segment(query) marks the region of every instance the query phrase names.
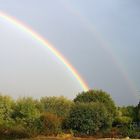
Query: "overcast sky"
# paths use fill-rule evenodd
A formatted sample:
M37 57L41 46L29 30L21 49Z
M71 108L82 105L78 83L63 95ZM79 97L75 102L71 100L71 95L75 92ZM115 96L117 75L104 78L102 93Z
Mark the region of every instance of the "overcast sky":
M133 104L137 104L139 100L140 82L140 54L139 56L140 50L140 1L138 0L56 0L11 0L0 0L0 11L10 15L25 23L52 43L56 49L58 49L77 70L83 78L88 84L90 88L102 89L108 92L117 104L124 105ZM38 42L25 33L0 18L0 92L11 95L14 97L24 96L28 95L36 97L45 96L56 96L63 95L69 98L74 98L78 92L83 91L79 84L58 59L54 56Z

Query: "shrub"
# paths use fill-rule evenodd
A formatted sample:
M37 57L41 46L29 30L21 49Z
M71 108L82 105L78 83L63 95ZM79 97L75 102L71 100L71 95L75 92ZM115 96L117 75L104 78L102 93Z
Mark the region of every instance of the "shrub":
M60 96L62 97L45 97L41 99L41 103L43 104L44 108L44 112L49 112L55 114L63 119L67 117L69 114L69 112L73 104L73 103L72 101L65 98L66 97Z
M30 137L29 133L26 129L25 127L24 127L20 124L16 124L10 129L9 134L6 134L11 138L26 138Z
M66 127L73 130L75 134L78 133L82 135L93 135L97 133L99 131L106 131L111 128L112 120L109 114L108 114L106 109L102 104L98 103L76 103L70 112L70 115L66 123Z
M124 116L119 116L115 118L114 123L113 121L114 126L121 125L126 125L132 123L132 118Z
M38 122L40 115L40 113L37 107L36 106L36 101L31 98L27 97L29 98L24 98L18 99L14 107L14 110L12 116L16 123L17 124L18 124L24 128L25 128L25 129L28 134L28 135L33 136L38 134L39 133L38 130L39 126L40 128L39 124L39 120Z
M127 136L131 138L140 138L140 128L134 128L134 127L130 125L126 125L120 128L120 133L123 137L127 137Z
M41 133L44 135L56 135L60 133L61 131L61 122L60 118L57 117L57 115L47 112L48 113L45 113L40 116L41 128Z
M13 101L11 97L7 96L4 96L0 95L0 131L1 133L5 133L5 131L7 132L9 128L11 128L14 122L14 121L11 117L13 110L14 101Z

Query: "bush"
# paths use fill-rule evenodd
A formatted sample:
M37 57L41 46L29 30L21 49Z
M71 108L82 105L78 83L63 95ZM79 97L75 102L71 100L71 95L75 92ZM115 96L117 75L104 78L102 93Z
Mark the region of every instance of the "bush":
M78 133L82 135L93 135L97 133L99 131L106 131L111 128L112 120L108 113L107 112L106 108L101 104L99 103L76 103L70 112L70 115L66 123L66 128L72 129L73 130L75 134Z
M6 134L11 138L26 138L30 137L29 133L26 129L25 127L24 127L20 124L16 124L10 129L9 134Z
M55 135L55 136L61 132L61 122L60 118L59 118L54 114L47 112L49 113L45 113L40 116L41 128L41 133L44 135L48 135L46 136L51 135Z
M40 113L37 107L36 106L36 101L31 98L27 97L29 98L24 98L18 99L14 107L14 110L12 116L15 121L16 124L18 124L24 128L25 128L26 131L29 136L33 136L38 134L39 129L38 128L40 127L39 122Z
M127 136L131 138L140 138L140 128L134 128L134 127L130 125L127 125L120 128L120 133L123 137L127 137Z
M115 118L114 123L113 121L114 126L121 125L127 125L131 123L132 123L132 118L124 116L119 116Z
M0 132L3 133L7 132L9 128L10 129L11 128L14 122L14 121L11 116L12 116L14 102L11 97L7 96L4 96L0 95Z
M62 97L45 97L41 99L41 103L43 104L44 108L44 112L49 112L55 114L63 119L67 117L69 114L69 112L73 104L73 103L72 101L65 98L66 97L60 96Z

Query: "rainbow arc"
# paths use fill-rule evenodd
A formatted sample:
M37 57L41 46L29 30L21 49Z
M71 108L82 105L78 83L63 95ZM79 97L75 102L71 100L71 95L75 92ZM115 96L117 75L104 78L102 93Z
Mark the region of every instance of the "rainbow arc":
M1 18L6 21L18 28L20 30L26 33L32 37L32 38L36 40L41 44L49 50L47 51L49 51L59 59L63 64L72 74L79 83L85 92L86 91L89 89L89 88L85 81L83 79L78 72L62 54L52 45L50 45L52 44L48 42L50 41L48 41L36 32L33 29L26 25L22 22L17 19L2 12L0 12L0 18Z

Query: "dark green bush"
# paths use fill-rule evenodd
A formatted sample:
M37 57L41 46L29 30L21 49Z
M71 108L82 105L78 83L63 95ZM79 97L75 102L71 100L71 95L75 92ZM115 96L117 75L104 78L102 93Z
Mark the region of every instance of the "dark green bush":
M71 109L69 118L68 119L66 124L67 128L72 129L76 135L76 133L78 133L82 135L93 135L97 133L98 131L102 131L102 132L106 131L111 128L112 120L107 111L105 107L100 103L76 103L72 109Z
M136 138L140 138L140 128L136 128L130 125L127 125L120 128L120 134L124 137Z

